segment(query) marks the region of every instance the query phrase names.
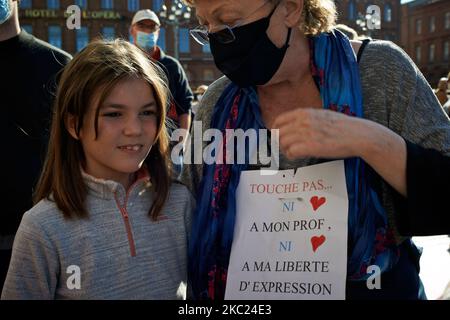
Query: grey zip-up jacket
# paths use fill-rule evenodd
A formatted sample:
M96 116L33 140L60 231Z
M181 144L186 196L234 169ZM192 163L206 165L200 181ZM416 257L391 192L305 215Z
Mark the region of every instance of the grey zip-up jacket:
M42 200L24 215L14 242L12 258L2 293L1 299L185 299L187 278L187 242L193 203L191 194L183 185L176 183L171 184L169 196L157 222L152 220L147 214L155 196L148 175L141 177L126 191L122 185L113 181L102 180L83 174L88 189L87 204L89 218L83 219L76 218L66 219L53 201Z

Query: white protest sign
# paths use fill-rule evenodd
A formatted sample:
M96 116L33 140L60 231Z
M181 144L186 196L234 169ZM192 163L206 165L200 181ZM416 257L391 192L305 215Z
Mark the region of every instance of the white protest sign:
M348 200L345 176L344 161L339 160L297 169L294 177L294 170L283 170L274 175L261 175L259 171L248 171L242 172L237 192L237 210L233 241L228 272L225 299L345 299L345 291L347 256L347 234Z

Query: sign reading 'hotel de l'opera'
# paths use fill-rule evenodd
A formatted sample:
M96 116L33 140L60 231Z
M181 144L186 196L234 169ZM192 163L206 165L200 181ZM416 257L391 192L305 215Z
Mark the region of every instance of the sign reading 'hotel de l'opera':
M64 11L44 9L27 9L22 11L22 16L28 18L63 18L61 17L68 18L71 14ZM84 10L80 12L83 19L106 19L117 20L122 18L119 12L111 11L90 11Z

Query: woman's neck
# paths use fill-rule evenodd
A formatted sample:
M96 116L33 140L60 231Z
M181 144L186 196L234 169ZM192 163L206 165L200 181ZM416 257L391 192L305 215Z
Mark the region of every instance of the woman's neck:
M306 107L320 108L322 104L319 91L312 76L310 65L310 55L309 40L302 34L298 31L291 34L297 38L292 41L281 66L273 78L268 84L258 87L258 93L262 115L267 127L270 127L271 119L277 114L298 108Z

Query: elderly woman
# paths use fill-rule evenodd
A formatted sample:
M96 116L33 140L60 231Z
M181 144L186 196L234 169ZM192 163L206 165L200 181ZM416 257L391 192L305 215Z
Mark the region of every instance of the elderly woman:
M200 26L190 32L198 42L205 45L209 43L215 64L226 75L210 86L204 97L197 119L202 121L203 128L232 129L279 129L281 153L279 165L281 169L299 168L322 162L326 159L345 159L345 172L349 202L348 221L348 253L346 299L375 299L380 298L425 299L418 272L420 253L409 238L399 236L395 220L397 202L407 201L406 166L406 140L450 155L450 124L426 80L408 56L394 44L386 41L351 41L341 33L333 30L336 14L333 0L195 0L186 2L195 8ZM190 277L195 299L223 299L236 215L236 190L241 172L256 167L232 164L191 165L184 173L184 180L198 196L190 246ZM367 289L365 270L375 262L380 266L382 283L380 291Z

